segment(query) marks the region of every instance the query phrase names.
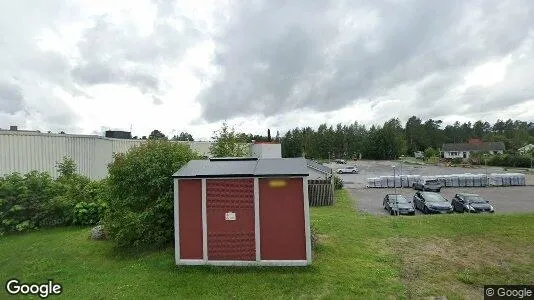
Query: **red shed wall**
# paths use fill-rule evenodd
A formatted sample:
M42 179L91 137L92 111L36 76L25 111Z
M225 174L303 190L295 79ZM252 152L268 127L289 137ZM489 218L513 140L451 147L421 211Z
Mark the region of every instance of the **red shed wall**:
M200 179L181 179L179 182L179 227L180 249L180 259L203 259L203 245L202 222L202 185Z
M254 203L254 181L251 177L246 179L206 179L207 233L208 260L219 260L252 261L256 260L255 251L255 226ZM228 212L235 212L236 220L226 220L224 215Z
M261 178L259 182L260 227L260 236L261 260L306 260L305 214L304 209L303 183L302 178L280 178L274 179ZM285 180L285 186L276 185L270 186L270 180Z

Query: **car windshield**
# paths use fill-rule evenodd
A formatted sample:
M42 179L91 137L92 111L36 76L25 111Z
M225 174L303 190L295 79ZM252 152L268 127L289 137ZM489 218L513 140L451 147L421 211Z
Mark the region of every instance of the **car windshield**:
M426 180L426 184L439 184L439 181L435 180Z
M465 199L470 203L486 203L486 200L483 198L477 195L468 195L470 196L465 196Z
M447 202L447 201L444 197L437 193L424 193L423 195L426 201L431 202Z
M396 203L394 202L401 203L409 203L407 199L404 196L400 195L389 195L389 198L390 202Z

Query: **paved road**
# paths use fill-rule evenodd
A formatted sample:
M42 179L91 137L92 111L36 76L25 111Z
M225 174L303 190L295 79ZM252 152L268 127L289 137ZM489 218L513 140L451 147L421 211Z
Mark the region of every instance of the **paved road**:
M450 200L457 193L461 192L476 193L489 200L491 205L495 208L496 212L519 212L534 211L534 186L522 186L520 187L514 187L462 188L443 188L440 193L446 198ZM388 193L394 193L394 188L380 189L356 188L347 189L357 202L357 209L361 211L377 215L387 214L382 205L383 198ZM403 195L408 199L412 199L416 191L408 188L398 188L396 192Z

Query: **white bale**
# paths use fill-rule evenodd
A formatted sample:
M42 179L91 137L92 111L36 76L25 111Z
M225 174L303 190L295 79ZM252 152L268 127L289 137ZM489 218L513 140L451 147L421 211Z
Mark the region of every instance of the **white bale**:
M464 174L458 174L458 187L465 187L466 185L466 179Z
M511 184L511 178L509 174L501 174L502 178L502 183L503 181L502 185L505 186L510 186Z
M511 180L511 185L514 186L518 186L519 184L519 177L517 173L512 173L514 174L510 174Z
M523 186L527 185L526 184L526 178L525 174L518 174L518 185Z
M408 175L401 175L400 178L401 183L401 187L406 188L406 187L410 187L408 183Z
M392 176L386 176L387 182L387 187L392 188L393 188L395 183L394 181L394 177Z
M492 173L490 176L490 185L495 186L502 186L503 184L503 179L501 175L501 174Z
M380 188L384 188L384 186L382 184L382 179L380 177L376 177L375 180L375 187Z
M465 186L468 187L473 187L474 185L474 181L473 174L467 173L465 175L464 173L466 184Z
M400 187L398 188L402 187L401 183L401 179L400 176L396 175L398 176L395 176L394 181L395 187Z
M454 175L450 175L452 185L450 186L455 187L459 187L459 178L457 174L452 174Z
M388 180L387 176L380 176L381 187L383 188L387 188L388 186Z
M453 182L452 178L454 178L450 175L444 175L445 182L445 186L448 187L453 187Z
M475 175L478 179L481 187L487 186L488 184L487 179L485 174L477 174Z

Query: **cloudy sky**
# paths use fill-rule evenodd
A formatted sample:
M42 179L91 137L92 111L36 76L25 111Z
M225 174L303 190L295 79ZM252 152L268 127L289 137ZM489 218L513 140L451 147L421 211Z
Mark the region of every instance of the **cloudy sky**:
M198 139L208 139L225 119L239 130L254 133L265 133L267 128L283 131L298 126L316 126L322 122L377 124L396 116L404 122L411 115L427 118L439 118L446 122L502 119L509 118L534 122L534 2L530 0L457 0L357 0L339 1L318 0L182 1L160 0L108 1L102 0L0 0L0 128L16 125L23 128L46 131L93 134L107 129L132 130L134 135L147 135L155 127L170 135L186 130Z

